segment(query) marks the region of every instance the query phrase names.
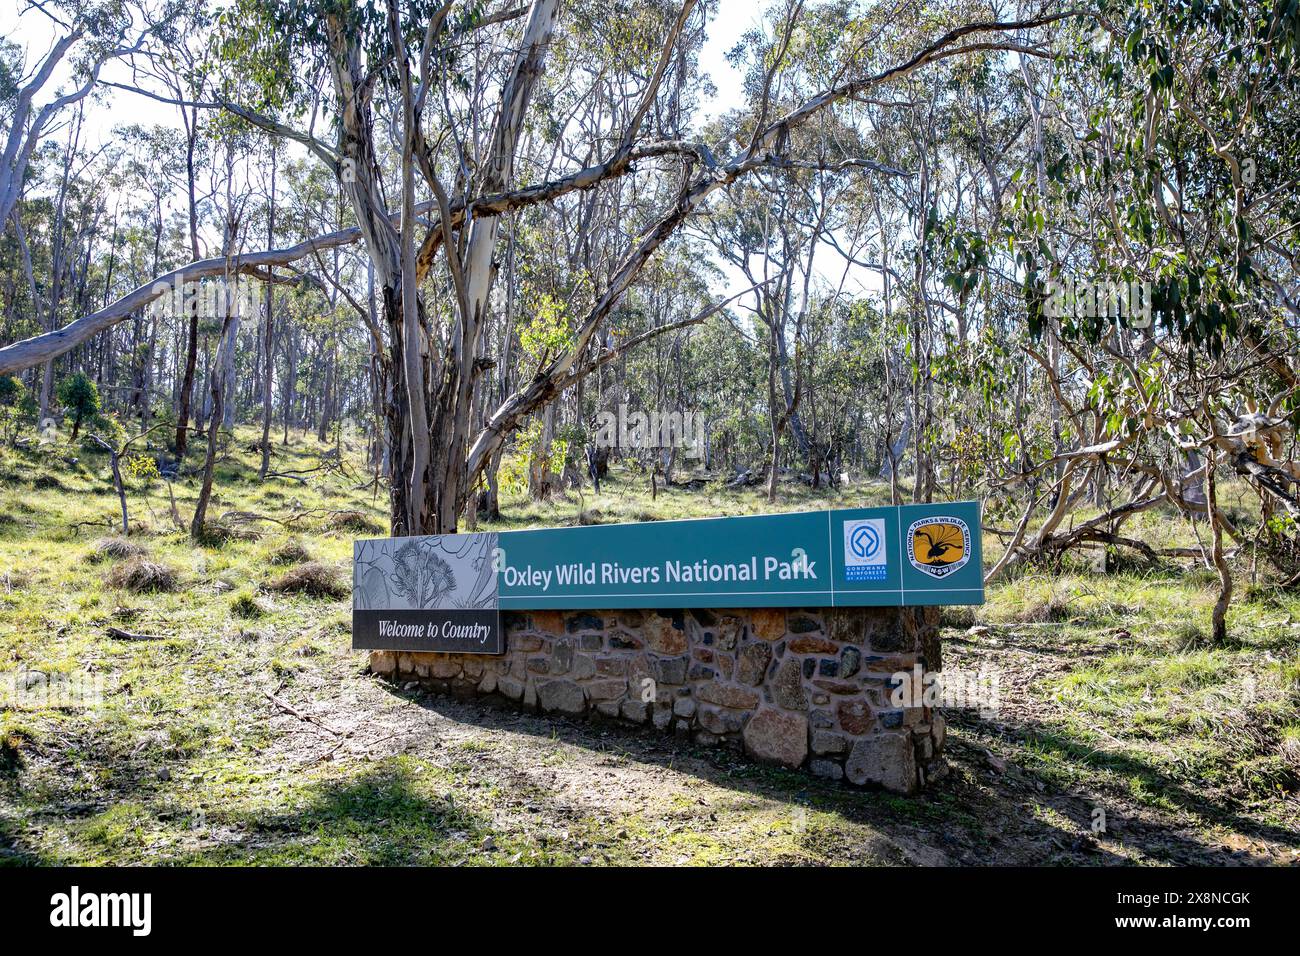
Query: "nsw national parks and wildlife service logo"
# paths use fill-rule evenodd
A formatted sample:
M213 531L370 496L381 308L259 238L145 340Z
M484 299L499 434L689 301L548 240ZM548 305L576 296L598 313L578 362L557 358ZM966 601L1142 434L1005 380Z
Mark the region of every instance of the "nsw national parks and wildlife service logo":
M951 516L933 516L916 520L910 525L905 538L908 558L913 567L932 578L940 579L959 569L968 562L971 552L971 539L970 530L966 522L959 518Z

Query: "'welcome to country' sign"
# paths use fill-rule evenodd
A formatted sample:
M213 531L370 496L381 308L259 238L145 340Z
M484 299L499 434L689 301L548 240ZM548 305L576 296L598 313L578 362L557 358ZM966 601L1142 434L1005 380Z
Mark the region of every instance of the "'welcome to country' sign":
M501 610L620 608L897 606L983 603L979 502L951 503L519 531L361 540L354 544L354 648L502 653Z

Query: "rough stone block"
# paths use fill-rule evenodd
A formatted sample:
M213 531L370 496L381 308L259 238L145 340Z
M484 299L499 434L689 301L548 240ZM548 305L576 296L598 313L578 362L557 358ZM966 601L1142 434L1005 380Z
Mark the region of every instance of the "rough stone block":
M574 657L574 646L572 642L567 640L553 642L549 658L549 673L558 675L568 673L572 665Z
M897 619L883 622L880 626L872 630L870 644L873 650L885 653L897 652L912 649L912 640L905 632L902 624Z
M843 754L848 748L846 739L840 735L821 730L814 730L811 735L811 749L814 754L822 755L831 754Z
M620 708L620 712L623 718L637 722L645 722L649 713L649 705L641 700L633 699L627 699L622 701Z
M859 694L861 688L855 683L819 678L813 681L814 686L833 695L843 696Z
M732 651L736 646L742 625L738 617L728 616L720 619L714 629L715 637L715 646L722 651Z
M807 701L802 679L799 663L793 659L786 659L779 667L771 684L772 697L776 704L787 710L802 712L807 710Z
M644 646L642 641L626 631L614 631L609 638L609 645L612 650L640 650Z
M563 615L557 611L538 610L530 612L531 623L533 628L554 635L560 635L564 633L564 622Z
M757 706L760 698L753 691L736 686L717 683L705 683L698 686L695 693L699 700L717 705L735 709L751 709Z
M753 635L758 639L771 642L779 641L786 634L786 615L784 610L779 608L755 608L750 615L750 624Z
M758 759L796 768L803 763L808 751L808 731L807 720L804 715L787 713L773 708L766 708L759 711L745 724L743 735L746 751Z
M821 623L814 617L804 614L789 614L788 619L788 631L792 634L807 634L820 631L822 627Z
M827 612L829 637L836 642L860 645L865 643L867 609L859 608L837 608Z
M854 700L842 701L836 709L836 714L841 728L846 732L852 735L859 736L867 733L875 727L876 720L875 715L864 700Z
M458 656L450 655L440 655L429 664L429 669L432 676L439 679L449 679L459 676L462 672L462 663Z
M878 717L881 727L887 729L898 729L904 725L904 710L899 708L883 710L879 712Z
M683 629L676 626L673 620L658 614L650 614L640 628L647 647L657 653L670 657L684 654L688 647L687 635Z
M717 654L716 662L719 673L724 680L728 680L733 677L734 663L730 654Z
M626 693L627 685L626 680L597 680L584 685L589 699L596 701L613 700L621 697Z
M750 686L757 686L762 681L772 657L771 645L764 643L748 643L738 652L735 673L735 677L738 682Z
M672 684L681 684L686 681L689 664L689 658L685 657L675 658L651 658L651 665L653 678L657 683Z
M813 775L834 780L841 780L844 776L843 768L837 763L831 760L821 759L813 759L809 765L809 770Z
M919 781L914 751L909 736L897 733L880 733L859 740L855 742L845 762L845 774L849 781L858 785L879 785L892 792L910 794L916 791Z
M584 689L569 679L557 679L543 682L537 688L537 695L542 708L547 711L555 711L573 714L580 713L585 707Z
M748 713L728 710L709 705L702 705L697 708L697 720L701 727L713 733L720 735L739 732L745 724Z
M536 635L510 635L507 640L507 648L509 652L533 653L541 650L543 643L542 638Z
M605 626L602 616L586 612L571 615L568 619L566 628L569 633L574 633L587 630L600 630Z
M595 662L597 674L604 676L624 676L627 672L627 663L624 659L618 658L597 658Z
M839 677L846 679L851 678L857 674L861 668L862 658L861 652L855 647L844 647L841 653L839 667Z
M798 636L792 637L788 643L788 647L791 652L799 654L814 654L819 655L836 654L839 648L835 643L819 635L805 634Z

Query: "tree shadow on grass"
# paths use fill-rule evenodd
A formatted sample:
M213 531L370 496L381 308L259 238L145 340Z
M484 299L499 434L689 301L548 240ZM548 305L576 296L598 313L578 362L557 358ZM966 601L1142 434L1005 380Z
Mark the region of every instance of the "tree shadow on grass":
M575 718L527 712L492 698L468 700L420 692L407 692L386 684L390 693L410 701L450 721L552 741L614 756L633 763L688 774L735 793L739 799L728 806L732 813L774 802L786 804L797 815L801 809L828 814L834 823L860 825L879 832L893 845L877 840L875 848L854 848L844 855L848 862L895 863L1118 864L1129 860L1093 842L1080 840L1080 833L1029 812L1017 794L1012 802L1004 793L990 798L986 788L970 786L967 775L957 774L914 797L854 788L799 771L759 764L728 746L700 746L685 738L616 720ZM530 800L542 798L566 817L586 812L583 806L564 807L562 794L530 780L531 767L511 767L514 788L525 788ZM1077 826L1086 827L1090 809L1081 802L1071 821ZM702 815L695 825L706 831L711 823ZM1015 846L1005 837L1014 829Z
M0 813L0 865L50 865L88 862L95 859L154 865L424 865L463 862L483 837L494 833L491 820L461 805L445 774L399 754L376 765L351 765L342 776L285 789L254 790L247 804L202 811L177 800L177 790L121 752L109 750L93 761L100 772L111 768L110 783L94 799L71 804L64 789L47 783L20 791L21 780L0 780L0 801L22 808L32 834L46 827L65 834L62 854L53 857L34 849L25 826L10 814ZM189 761L173 760L168 765L173 777L182 776ZM83 741L64 741L64 746L78 747Z
M0 815L0 867L37 866L52 863L44 855L29 846L19 827L6 817Z
M1291 847L1300 847L1300 833L1242 815L1234 803L1210 797L1205 790L1199 790L1135 755L1100 749L1091 742L1061 726L1029 721L1017 728L1025 736L1024 744L1083 769L1114 773L1163 801L1192 816L1199 827L1227 827L1245 836L1270 841ZM1176 850L1173 859L1183 859Z
M490 820L459 805L452 795L432 794L422 784L420 772L398 759L346 780L329 781L314 787L306 803L293 809L267 813L244 811L223 814L207 823L220 843L166 858L158 862L187 865L269 864L278 865L348 864L386 866L433 865L461 862L477 837L492 832Z

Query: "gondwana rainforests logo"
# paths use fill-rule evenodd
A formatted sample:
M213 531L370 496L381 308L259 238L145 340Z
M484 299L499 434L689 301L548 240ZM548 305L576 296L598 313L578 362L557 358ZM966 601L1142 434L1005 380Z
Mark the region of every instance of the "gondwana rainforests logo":
M971 551L971 539L969 527L962 519L950 516L933 516L917 520L910 525L906 537L908 559L913 567L925 574L936 579L943 578L968 563Z
M846 520L843 525L844 541L844 558L846 579L851 582L868 581L885 581L887 569L887 556L885 523L883 519Z

